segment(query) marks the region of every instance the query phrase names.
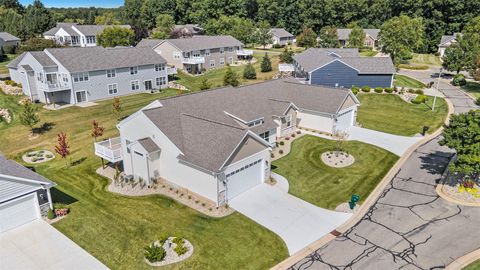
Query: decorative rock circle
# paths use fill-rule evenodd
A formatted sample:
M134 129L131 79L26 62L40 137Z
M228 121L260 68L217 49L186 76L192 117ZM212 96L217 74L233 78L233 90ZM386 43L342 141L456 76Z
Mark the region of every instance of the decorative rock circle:
M354 157L351 155L345 152L339 151L329 151L321 154L321 160L327 165L331 167L338 168L348 167L348 166L352 165L355 161Z
M35 164L46 162L51 160L55 158L55 156L51 151L45 150L40 150L36 151L31 151L23 155L22 158L26 163Z

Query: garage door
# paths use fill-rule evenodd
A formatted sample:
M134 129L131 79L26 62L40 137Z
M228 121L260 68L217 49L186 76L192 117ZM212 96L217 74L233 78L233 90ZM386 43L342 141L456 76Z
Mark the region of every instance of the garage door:
M262 183L263 174L262 169L262 165L263 159L260 159L253 162L247 164L237 169L226 174L227 178L227 196L229 200L235 197L249 189L257 185Z
M339 131L344 132L348 131L353 125L354 115L354 109L350 110L340 114L337 118L336 127L336 131L339 132Z
M36 194L31 194L20 199L0 205L0 233L14 228L39 218L39 207L35 199Z

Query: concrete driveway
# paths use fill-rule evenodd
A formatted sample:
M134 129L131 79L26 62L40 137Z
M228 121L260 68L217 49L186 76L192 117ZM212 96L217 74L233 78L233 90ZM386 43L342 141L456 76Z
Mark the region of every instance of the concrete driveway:
M325 235L329 233L349 219L352 214L336 212L324 209L311 204L287 193L284 189L266 184L261 184L240 195L229 202L230 206L239 212L272 231L281 237L286 244L290 255L296 252Z
M82 270L87 269L92 270L108 268L72 241L43 220L36 220L16 228L0 234L0 270L7 270L26 269L35 270L46 269L53 270L57 269Z

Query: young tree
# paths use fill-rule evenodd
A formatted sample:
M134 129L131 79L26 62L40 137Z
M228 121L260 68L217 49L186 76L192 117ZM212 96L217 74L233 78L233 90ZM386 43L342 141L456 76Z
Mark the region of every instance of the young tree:
M133 30L124 27L116 26L111 26L113 27L108 27L99 34L97 36L97 43L101 46L106 47L125 46L129 46L133 45L135 38L135 34Z
M205 78L202 78L200 86L199 85L200 90L207 90L211 88L211 84L209 83L208 79L204 77Z
M270 26L267 21L262 21L257 24L257 29L254 34L254 43L256 43L262 45L265 50L266 45L273 43L272 38L273 36L270 30Z
M302 31L297 37L297 42L298 46L308 48L315 47L317 44L317 36L313 30L313 29L305 27L304 27Z
M334 27L330 26L326 26L321 29L320 28L318 47L325 48L339 48L340 46L337 33L337 29Z
M95 142L97 141L97 138L103 136L104 132L104 127L99 125L99 123L95 120L92 121L92 126L91 137L93 137Z
M255 79L257 78L256 73L256 71L254 67L251 63L248 63L246 67L244 68L243 73L243 78L248 79Z
M152 37L158 39L164 39L169 38L174 28L175 24L174 18L171 15L167 14L159 14L156 18L156 28L153 30Z
M112 102L112 109L113 113L117 115L118 118L120 118L122 110L120 99L121 98L115 97Z
M398 63L398 59L396 58L402 55L409 54L422 47L425 34L423 21L422 18L411 18L405 15L402 15L398 17L394 17L383 24L380 29L379 38L382 52L389 53L394 63Z
M268 53L265 53L265 55L262 59L261 66L261 72L267 72L272 71L272 66L271 61L268 55Z
M280 56L280 61L284 63L293 63L293 57L294 53L293 50L289 49L286 47L285 46L284 50Z
M364 46L365 34L363 31L363 29L357 25L351 30L351 31L349 35L348 42L348 47L355 48L360 48Z
M55 152L61 156L61 158L65 159L66 163L66 167L68 167L71 162L67 161L66 157L70 155L70 146L68 143L67 139L67 135L63 132L57 134L57 144L55 147Z
M224 85L226 86L230 85L235 87L239 85L239 82L237 73L234 72L230 66L228 66L227 70L224 76Z
M32 135L34 132L34 127L40 120L39 116L37 114L37 107L35 107L35 105L30 102L26 102L24 105L19 117L20 121L23 125L27 126L30 128Z
M467 113L455 115L452 115L449 124L444 129L443 134L443 138L440 142L441 145L444 145L455 150L457 154L457 160L450 165L450 171L457 172L472 176L476 174L480 173L480 153L479 149L480 141L480 110L473 110Z

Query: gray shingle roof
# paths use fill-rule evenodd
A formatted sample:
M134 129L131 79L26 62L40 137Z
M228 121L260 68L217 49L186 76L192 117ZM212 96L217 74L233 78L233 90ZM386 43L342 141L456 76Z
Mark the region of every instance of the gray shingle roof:
M452 35L444 35L442 36L440 41L439 46L444 45L444 44L452 41L456 39L457 36L462 36L462 33L455 33Z
M44 37L46 35L51 36L55 35L55 33L61 28L57 27L54 27L48 30L43 33Z
M160 150L159 146L149 137L144 138L138 140L138 141L140 144L147 152L149 154L156 152Z
M43 51L34 51L30 52L27 53L29 53L44 67L53 67L57 66L55 62Z
M4 40L5 41L20 41L20 38L17 37L7 32L0 32L0 39Z
M302 109L332 114L337 112L350 91L345 89L339 89L302 84L293 79L282 79L269 81L257 84L242 86L237 88L229 87L217 89L161 100L162 107L144 110L143 112L183 153L182 159L212 171L218 170L249 129L238 120L229 115L233 115L246 122L264 118L264 124L250 128L253 132L259 134L275 128L274 116L282 115L291 103Z
M160 39L143 39L135 46L138 47L143 47L154 48L158 45L164 40Z
M5 66L8 68L12 68L16 69L18 66L18 65L23 58L26 54L26 52L24 52L22 53L11 61Z
M335 49L315 48L311 48L303 52L294 56L294 60L307 72L312 71L336 59L356 69L362 74L391 74L395 73L395 69L393 63L389 57L361 57L358 52L358 49Z
M338 30L337 28L337 35L339 40L348 40L350 34L352 29L339 28ZM380 29L363 29L364 33L368 34L370 36L375 39L378 39L378 35L380 31Z
M174 28L176 30L180 29L181 30L185 30L195 35L197 34L201 34L202 33L204 29L197 24L186 24L184 25L175 25Z
M76 28L82 33L86 36L95 36L97 35L107 28L112 27L119 27L131 29L129 25L76 25L75 28Z
M51 184L53 185L54 183L46 178L14 161L6 159L3 155L0 155L0 174L6 175L34 180Z
M236 39L231 36L226 35L224 36L194 36L190 38L168 39L164 40L164 42L169 42L180 50L184 52L188 52L198 50L211 49L215 48L228 47L243 46L243 43Z
M294 37L294 35L290 33L283 28L272 28L271 31L271 33L275 36L279 38L292 37Z
M46 49L46 51L52 55L56 59L70 72L82 72L136 66L166 63L166 60L149 48L143 47L132 47L110 48L105 48L98 46L96 47L82 47L60 48Z

